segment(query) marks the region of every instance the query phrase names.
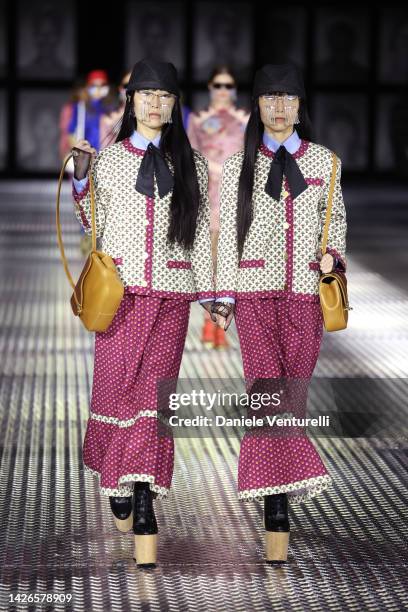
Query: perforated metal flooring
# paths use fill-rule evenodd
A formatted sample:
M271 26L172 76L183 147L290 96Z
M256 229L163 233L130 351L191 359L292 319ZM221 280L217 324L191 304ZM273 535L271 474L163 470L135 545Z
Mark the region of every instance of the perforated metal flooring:
M81 447L86 425L92 376L93 338L72 315L69 306L70 289L63 271L55 237L53 185L32 183L25 188L8 183L1 190L2 207L0 213L1 279L0 308L1 378L0 567L0 610L12 610L223 611L272 610L401 610L407 607L406 578L407 557L405 484L407 461L406 428L399 438L315 438L315 443L335 482L330 490L303 504L291 507L291 539L288 565L284 567L268 567L263 560L262 505L239 503L235 486L239 438L177 439L175 469L170 497L155 505L159 528L159 565L155 570L141 571L134 566L132 533L121 535L115 528L107 497L99 495L97 480L82 470ZM348 331L325 335L315 376L359 376L407 378L408 368L408 294L349 258L350 299L354 307ZM230 332L231 349L220 353L202 349L199 339L202 311L194 304L181 372L182 378L241 377L242 369L235 328ZM79 230L66 194L64 221L66 251L76 276L82 268L82 260L78 250ZM70 602L31 603L20 600L34 593L73 597ZM401 417L407 415L404 401ZM9 601L19 595L20 601Z

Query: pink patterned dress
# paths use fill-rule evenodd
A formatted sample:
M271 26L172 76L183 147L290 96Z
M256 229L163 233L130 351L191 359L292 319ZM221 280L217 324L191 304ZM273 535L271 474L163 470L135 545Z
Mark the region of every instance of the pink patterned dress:
M216 110L210 106L207 110L196 113L191 113L187 132L192 146L206 157L209 163L209 195L211 210L210 230L218 233L219 225L219 191L223 162L230 156L243 148L244 138L244 133L249 116L245 111L234 107Z

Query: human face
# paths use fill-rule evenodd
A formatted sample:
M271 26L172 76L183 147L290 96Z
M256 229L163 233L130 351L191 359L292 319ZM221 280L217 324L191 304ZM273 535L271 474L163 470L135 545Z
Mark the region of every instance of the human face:
M299 97L285 92L272 92L259 96L259 104L261 119L265 127L271 131L276 132L284 132L293 127L297 120L300 103Z
M176 100L176 96L164 90L143 89L135 92L134 99L134 110L137 121L149 128L156 129L160 128L166 123L171 123L171 115Z
M230 103L235 100L236 94L235 82L232 76L226 73L222 73L215 76L208 86L210 93L212 103L219 105L226 105Z
M87 90L90 97L95 100L103 98L107 96L109 92L109 87L107 83L102 79L93 79L87 86Z

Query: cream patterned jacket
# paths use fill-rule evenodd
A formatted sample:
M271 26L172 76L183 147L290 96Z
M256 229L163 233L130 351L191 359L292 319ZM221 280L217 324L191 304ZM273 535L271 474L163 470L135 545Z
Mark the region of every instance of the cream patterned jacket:
M155 197L151 198L137 192L135 186L139 168L145 151L134 146L128 138L103 149L95 158L92 171L95 190L97 236L100 240L99 248L113 258L126 292L192 301L203 298L214 298L213 274L209 225L210 211L208 197L208 162L199 152L194 151L199 187L202 200L197 222L196 236L193 248L189 251L178 244L170 245L166 240L170 217L171 192L161 199L158 194L156 180L154 189ZM89 186L88 181L80 193L73 188L76 216L87 234L91 234L91 212Z
M298 149L293 155L309 187L293 201L285 175L279 202L264 191L274 153L262 143L259 149L255 166L253 198L253 221L246 237L242 257L239 262L236 235L236 215L239 177L243 160L243 150L225 160L223 168L220 208L220 231L217 258L216 296L219 300L224 297L240 298L265 297L283 297L294 299L318 301L319 265L318 255L324 225L332 166L332 152L325 147L302 139ZM338 259L337 268L346 271L345 243L346 233L346 214L340 182L342 161L338 160L327 246L327 251Z

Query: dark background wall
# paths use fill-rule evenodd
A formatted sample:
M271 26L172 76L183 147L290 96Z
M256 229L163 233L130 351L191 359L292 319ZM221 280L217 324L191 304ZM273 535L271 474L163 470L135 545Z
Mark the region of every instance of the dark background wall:
M206 104L206 79L213 64L222 60L233 64L239 80L240 104L248 107L251 82L255 69L264 63L293 61L304 70L310 110L315 129L315 140L334 149L343 160L345 174L348 178L364 176L381 180L404 180L408 173L408 11L390 3L379 7L355 3L307 3L286 2L277 9L259 2L194 1L190 2L118 2L110 6L96 1L80 2L76 0L18 0L11 2L0 1L0 176L55 176L60 164L58 153L58 123L61 107L68 98L75 78L94 68L105 68L114 82L140 58L151 55L174 62L179 71L186 104L195 109Z

